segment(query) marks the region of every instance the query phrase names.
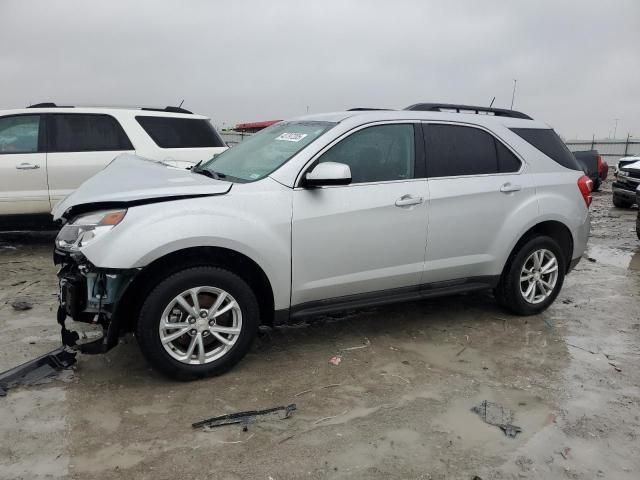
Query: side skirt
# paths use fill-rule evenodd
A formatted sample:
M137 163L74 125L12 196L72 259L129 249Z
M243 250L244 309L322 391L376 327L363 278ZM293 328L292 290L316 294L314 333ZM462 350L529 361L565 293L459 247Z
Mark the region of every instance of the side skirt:
M495 288L499 281L500 275L459 279L387 290L351 295L316 301L308 302L275 312L274 324L280 324L291 320L348 310L411 301Z

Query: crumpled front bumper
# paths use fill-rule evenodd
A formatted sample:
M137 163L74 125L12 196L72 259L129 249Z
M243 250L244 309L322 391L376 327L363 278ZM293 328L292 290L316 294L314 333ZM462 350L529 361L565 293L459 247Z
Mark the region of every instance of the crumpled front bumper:
M57 320L61 327L62 342L65 346L76 349L84 353L104 353L118 344L119 332L118 324L114 320L114 314L122 295L137 273L137 270L116 270L95 268L80 252L69 253L56 249L54 253L54 263L60 267L58 275L59 290L58 294L59 304L57 314ZM78 332L67 329L66 324L67 317L79 322L102 326L103 336L87 343L79 343L80 336Z

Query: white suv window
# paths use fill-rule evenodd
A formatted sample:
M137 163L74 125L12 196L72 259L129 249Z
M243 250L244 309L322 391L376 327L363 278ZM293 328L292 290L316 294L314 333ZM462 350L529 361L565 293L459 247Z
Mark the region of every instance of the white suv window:
M0 118L0 154L33 153L38 152L40 115L19 115Z
M415 153L414 128L413 124L394 124L373 126L357 131L331 148L319 158L319 162L336 162L349 165L352 177L352 183L362 183L411 179L414 175Z
M225 147L224 143L208 120L204 119L167 117L155 116L136 116L136 120L157 145L161 148L194 148L217 147Z
M125 151L134 149L124 131L115 118L105 114L52 114L52 132L48 135L50 139L49 152L55 152L115 151Z

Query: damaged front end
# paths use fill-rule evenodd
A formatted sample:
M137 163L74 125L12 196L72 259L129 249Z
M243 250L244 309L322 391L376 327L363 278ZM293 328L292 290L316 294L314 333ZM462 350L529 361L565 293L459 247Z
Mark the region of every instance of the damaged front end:
M119 301L127 287L138 273L137 269L120 270L116 269L97 268L81 252L82 247L87 245L119 223L126 214L126 210L104 210L78 216L71 222L65 224L58 235L54 252L54 262L59 268L58 274L59 284L59 303L57 320L61 327L62 342L67 347L86 353L103 353L117 345L120 330L113 320L113 316ZM67 316L75 321L101 326L103 335L95 340L85 343L79 343L80 333L66 329Z

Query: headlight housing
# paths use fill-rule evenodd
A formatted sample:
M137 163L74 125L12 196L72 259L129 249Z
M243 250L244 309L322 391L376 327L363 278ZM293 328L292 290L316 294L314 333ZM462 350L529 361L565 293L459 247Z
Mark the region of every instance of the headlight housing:
M77 251L81 248L86 246L102 235L109 231L122 221L127 213L127 209L120 209L116 210L104 210L93 212L76 217L72 222L65 224L56 237L56 247L65 251Z
M619 170L618 169L617 176L624 177L628 177L629 175L629 173L627 171Z

